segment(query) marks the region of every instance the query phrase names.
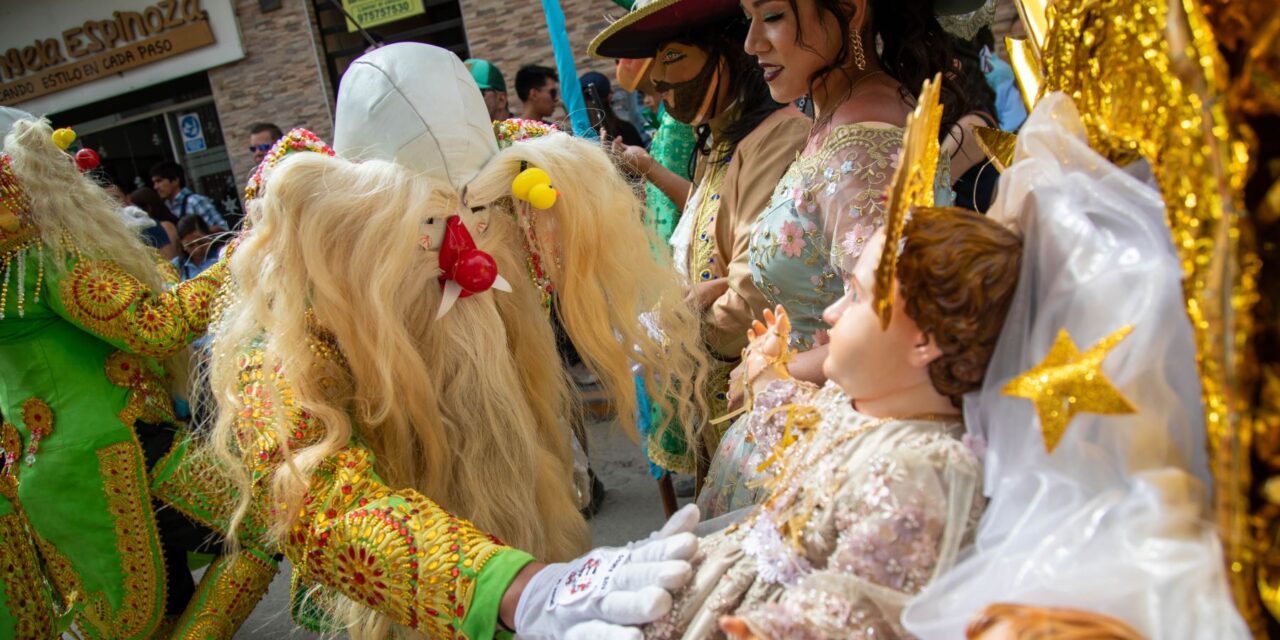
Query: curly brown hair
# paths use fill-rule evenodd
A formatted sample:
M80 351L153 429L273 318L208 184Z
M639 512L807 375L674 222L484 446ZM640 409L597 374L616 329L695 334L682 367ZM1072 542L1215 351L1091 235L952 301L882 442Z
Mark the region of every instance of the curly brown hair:
M962 395L980 387L1017 286L1022 252L1022 241L1017 235L982 215L960 208L926 208L915 210L905 229L906 243L898 259L896 275L906 314L933 339L943 354L928 366L934 388L960 408Z

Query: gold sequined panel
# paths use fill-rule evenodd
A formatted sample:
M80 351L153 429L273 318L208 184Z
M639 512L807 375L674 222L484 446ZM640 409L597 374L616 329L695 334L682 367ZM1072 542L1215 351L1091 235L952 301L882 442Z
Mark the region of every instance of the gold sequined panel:
M164 593L159 541L151 514L142 457L136 442L130 440L103 448L97 452L109 512L112 517L124 581L125 600L116 611L112 637L121 639L132 638L146 638L158 623L163 612Z
M225 536L241 494L239 489L217 460L212 459L210 453L193 442L179 445L155 465L152 489L152 496L180 511L193 520ZM263 550L272 547L268 540L268 511L262 508L250 508L235 532L241 544L253 549Z
M80 260L62 280L59 287L61 301L72 319L90 331L107 339L123 342L131 351L152 356L164 356L184 347L193 339L204 332L210 320L214 297L226 273L226 266L219 262L198 277L175 286L170 292L155 294L116 264L108 261Z
M78 574L68 559L53 546L41 539L37 538L37 544L46 572L59 600L58 606L63 612L75 606L79 607L79 612L75 618L76 625L92 637L110 637L112 615L107 599L102 592L86 593Z
M116 352L107 357L105 364L105 372L108 380L117 386L129 389L129 396L125 406L119 413L120 420L127 427L131 428L138 419L152 423L172 423L176 422L171 399L161 380L161 375L145 357L125 352Z
M1048 11L1049 33L1043 53L1045 91L1063 90L1076 99L1093 147L1119 163L1141 156L1149 161L1165 199L1174 244L1183 260L1186 305L1195 333L1215 487L1215 509L1236 604L1256 632L1262 632L1260 610L1255 584L1256 546L1249 525L1250 429L1242 418L1247 407L1245 358L1250 327L1249 312L1256 299L1257 256L1241 229L1242 191L1249 164L1248 135L1226 111L1227 70L1205 18L1194 2L1153 2L1146 0L1098 0L1093 2L1055 3Z
M441 638L458 636L473 595L476 576L488 559L504 547L501 542L448 513L433 502L413 492L392 493L375 478L369 453L354 447L333 456L313 474L306 506L285 544L285 552L305 582L324 585L389 616L395 622Z
M169 637L173 640L230 640L253 611L275 576L278 567L273 559L251 551L244 551L233 556L221 556L206 570L195 595Z
M53 608L49 593L45 586L33 543L25 518L15 505L15 511L0 517L0 587L2 587L8 612L16 621L16 627L12 630L17 638L49 638L54 636L52 621Z

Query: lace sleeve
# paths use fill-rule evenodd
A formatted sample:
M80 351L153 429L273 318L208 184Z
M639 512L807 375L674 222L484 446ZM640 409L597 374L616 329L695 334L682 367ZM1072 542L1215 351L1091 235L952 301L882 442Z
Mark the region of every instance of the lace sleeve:
M902 129L885 125L853 124L834 128L820 149L820 160L808 191L819 217L830 251L827 257L831 266L841 273L850 265L845 263L846 255L855 261L868 240L883 223L887 191L891 182L902 138Z
M898 620L901 609L939 573L952 565L960 547L971 535L980 505L979 466L974 456L961 444L949 438L918 448L875 457L866 473L841 491L835 511L836 544L823 569L808 575L776 601L739 613L758 636L772 638L880 638L906 635Z

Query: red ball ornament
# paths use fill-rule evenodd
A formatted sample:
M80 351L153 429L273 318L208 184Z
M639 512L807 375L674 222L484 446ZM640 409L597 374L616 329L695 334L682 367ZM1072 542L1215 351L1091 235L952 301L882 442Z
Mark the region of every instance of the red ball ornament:
M98 153L92 149L88 148L83 148L76 152L74 159L76 166L83 172L90 171L100 166L100 158Z
M498 272L495 260L488 254L479 250L466 250L458 258L454 267L454 279L466 292L477 293L488 290L496 280Z

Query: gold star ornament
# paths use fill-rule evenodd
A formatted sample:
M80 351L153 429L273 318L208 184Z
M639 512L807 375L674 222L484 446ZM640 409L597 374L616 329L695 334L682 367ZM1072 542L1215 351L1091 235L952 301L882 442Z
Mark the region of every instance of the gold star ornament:
M1134 414L1136 410L1130 402L1123 397L1101 370L1101 362L1115 346L1131 333L1132 326L1128 325L1104 338L1082 354L1066 329L1061 329L1048 354L1042 362L1014 379L1002 391L1006 395L1028 399L1034 404L1039 417L1046 450L1051 454L1061 439L1071 420L1079 413L1091 413L1109 415Z

